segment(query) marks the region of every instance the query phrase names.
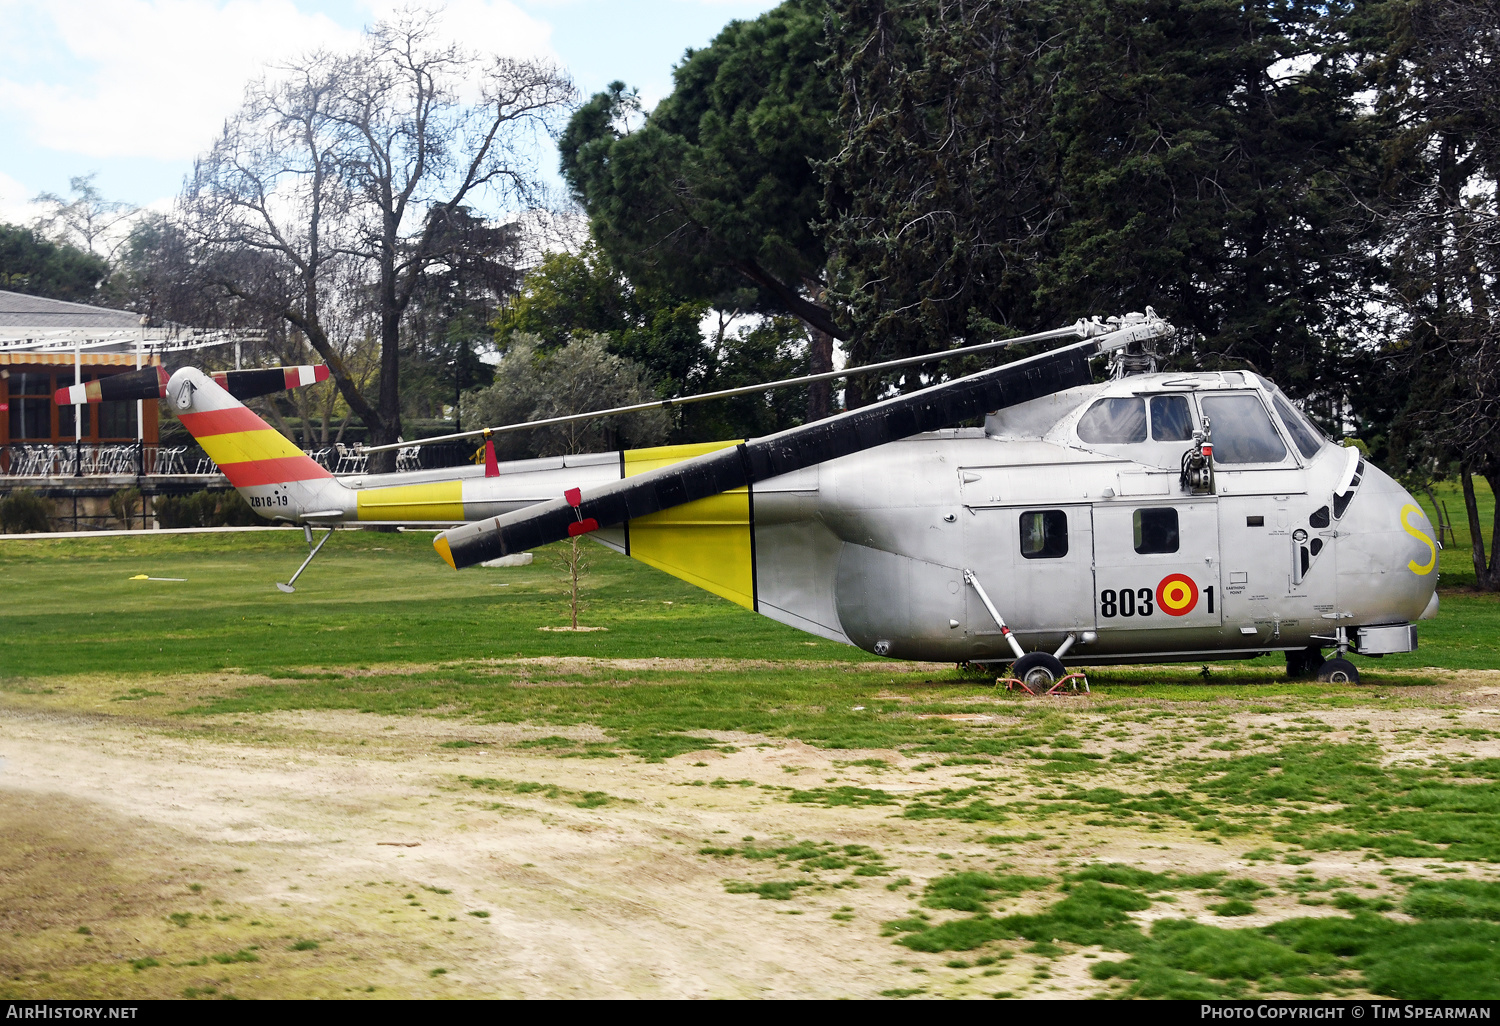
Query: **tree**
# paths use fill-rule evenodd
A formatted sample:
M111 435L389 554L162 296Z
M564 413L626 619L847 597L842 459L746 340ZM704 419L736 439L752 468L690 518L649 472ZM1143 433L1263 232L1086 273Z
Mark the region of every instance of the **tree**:
M498 321L497 340L503 348L522 333L534 337L539 350L551 351L573 339L601 335L609 352L638 364L648 372L662 398L723 389L803 374L807 365L808 331L800 321L789 316L756 318L754 326L731 328L741 310L718 310L715 327L705 334L707 302L687 300L659 285L637 286L614 268L608 257L592 244L578 254L552 253L533 269ZM688 442L766 434L800 423L809 404L807 388L738 397L679 408L673 440ZM738 298L749 306L755 299L741 291Z
M707 48L689 52L674 72L674 91L632 130L641 113L637 95L619 81L590 99L574 115L559 143L564 177L588 213L593 235L613 263L638 287L662 284L675 294L731 310L744 304L726 297L750 287L757 312L785 312L803 319L813 331L812 370L830 369L833 339L846 336L825 300L827 252L816 222L824 190L814 164L832 154L838 137L830 120L834 101L822 66L824 0L788 0L755 20L731 22ZM809 416L825 416L828 410L826 387L814 391Z
M954 338L995 337L1017 325L1030 327L1043 319L1033 300L1036 267L1061 219L1055 169L1056 153L1046 125L1051 86L1038 61L1054 44L1050 5L1016 2L847 2L832 2L831 72L837 87L842 144L822 168L830 190L827 208L830 248L837 254L834 299L843 307L855 337L849 353L853 364L947 347ZM850 381L850 405L858 405L860 393L875 382ZM921 381L915 372L899 377L909 387Z
M699 325L709 308L705 301L685 299L662 286L640 288L627 279L597 246L590 244L579 253L550 253L527 274L517 293L509 301L496 322L496 342L504 348L517 333L535 336L542 351L551 351L578 337L608 335L608 349L645 367L666 396L703 389L706 376L705 351Z
M182 205L185 220L209 256L204 261L225 291L265 306L299 333L326 361L349 408L367 425L372 443L393 443L401 432L400 345L403 320L430 267L449 256L467 233L457 229L462 209L483 195L512 206L536 203L539 188L530 145L534 131L547 129L574 92L565 75L547 63L497 57L484 60L457 47L435 44L431 15L408 15L370 30L358 50L343 55L317 51L282 69L283 77L254 83L212 150L197 162ZM361 281L379 349L375 396L362 392L326 329L327 310L343 301L340 277ZM255 251L272 257L271 273L247 273L239 262L214 262L214 253ZM393 467L394 457L386 453L381 465Z
M492 225L464 207L451 211L447 230L452 236L440 245L446 256L427 268L407 310L403 351L403 404L407 415L433 417L441 415L441 407L451 404L457 417L462 393L491 383L494 369L481 356L494 351L491 326L503 299L514 293L522 278L518 270L520 231L515 223Z
M539 338L522 334L514 336L496 371L493 385L463 396L463 420L470 425L500 426L647 402L657 397L648 376L638 364L607 352L608 337L598 335L576 339L549 353L542 350ZM664 442L668 426L665 411L653 410L602 420L589 420L519 432L510 432L494 437L497 453L508 459L570 454L624 447L646 447Z
M32 202L46 208L46 212L37 218L36 227L41 234L61 244L78 245L89 253L112 259L115 249L130 236L125 226L140 213L140 209L122 202L106 200L93 183L97 173L69 178L71 199L66 199L49 192L40 193Z
M1384 128L1384 244L1391 271L1389 299L1395 311L1396 342L1383 351L1379 369L1388 385L1372 397L1398 409L1391 427L1392 456L1418 481L1443 476L1456 463L1468 511L1473 565L1480 588L1500 591L1500 557L1492 538L1487 551L1473 480L1480 475L1500 495L1500 333L1494 320L1500 299L1500 121L1492 99L1500 87L1500 7L1490 0L1413 1L1380 5L1369 29L1384 45L1371 68Z
M1362 144L1351 96L1360 85L1345 67L1325 59L1327 5L1206 0L836 0L831 41L845 143L824 168L830 183L830 248L839 256L835 291L857 337L851 358L903 355L1088 315L1156 306L1184 329L1191 357L1274 371L1299 395L1328 380L1331 344L1359 313L1356 286L1371 269L1356 242L1374 229L1343 173Z
M33 229L0 223L0 288L7 290L54 299L87 303L96 302L98 289L109 275L109 265L101 258L70 245L51 242L42 237Z

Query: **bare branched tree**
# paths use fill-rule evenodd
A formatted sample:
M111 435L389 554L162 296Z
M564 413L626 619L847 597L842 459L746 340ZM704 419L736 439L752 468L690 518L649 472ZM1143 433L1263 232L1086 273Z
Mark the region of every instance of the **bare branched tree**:
M129 237L128 223L140 213L140 208L122 202L106 200L93 183L98 173L92 172L86 175L69 178L70 199L45 191L31 201L45 209L35 222L35 227L44 236L55 241L79 246L91 253L112 260L116 249Z
M370 31L357 51L345 54L315 51L254 85L210 152L198 161L182 202L184 219L206 251L258 250L276 257L287 288L266 289L264 281L219 271L217 283L231 294L266 302L325 359L349 409L366 424L373 444L393 443L401 433L399 341L404 316L429 266L450 257L446 250L461 234L448 229L449 214L484 198L491 206L516 212L540 201L537 133L552 131L575 92L564 72L546 62L480 56L436 41L434 14L407 13ZM379 354L374 394L360 386L327 329L334 308L360 300L338 288L352 278L360 281Z

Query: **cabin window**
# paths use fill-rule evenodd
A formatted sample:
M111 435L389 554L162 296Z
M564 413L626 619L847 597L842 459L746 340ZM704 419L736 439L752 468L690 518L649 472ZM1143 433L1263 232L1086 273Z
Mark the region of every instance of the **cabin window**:
M52 403L51 375L46 373L13 373L8 380L10 396L9 401L9 433L12 440L52 439L51 415Z
M1143 442L1147 436L1146 406L1143 399L1137 397L1102 398L1093 404L1079 421L1078 428L1079 438L1086 443L1105 444L1123 444Z
M1184 441L1191 440L1194 427L1190 407L1186 397L1179 395L1152 396L1150 403L1152 438L1157 441Z
M1274 395L1273 402L1281 419L1304 458L1310 458L1316 454L1323 444L1323 440L1314 427L1308 423L1304 416L1280 395Z
M1287 454L1286 448L1259 398L1249 394L1204 396L1201 401L1204 416L1210 420L1215 462L1221 464L1248 464L1281 462Z
M97 404L99 421L98 434L99 439L135 439L137 431L136 402L129 400L104 402Z
M1133 518L1134 549L1137 554L1176 553L1179 549L1179 536L1178 511L1174 508L1148 508L1134 510Z
M1064 557L1068 551L1068 530L1066 513L1061 510L1024 511L1020 516L1020 543L1022 556L1029 559Z

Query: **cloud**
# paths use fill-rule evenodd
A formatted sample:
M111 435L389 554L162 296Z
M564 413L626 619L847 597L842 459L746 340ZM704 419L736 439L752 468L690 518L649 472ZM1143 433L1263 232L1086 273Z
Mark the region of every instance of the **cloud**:
M0 172L0 223L21 225L30 223L41 211L32 203L33 191L26 188L22 183Z
M183 161L208 148L225 119L239 104L246 84L273 63L315 48L346 49L358 43L358 26L340 24L325 14L305 11L289 0L51 0L46 5L20 0L0 0L0 24L7 25L0 51L0 106L22 123L35 146L96 158L141 157ZM474 48L514 55L550 56L547 27L504 0L452 0L442 17L440 33ZM371 22L394 13L399 4L380 0L365 7Z

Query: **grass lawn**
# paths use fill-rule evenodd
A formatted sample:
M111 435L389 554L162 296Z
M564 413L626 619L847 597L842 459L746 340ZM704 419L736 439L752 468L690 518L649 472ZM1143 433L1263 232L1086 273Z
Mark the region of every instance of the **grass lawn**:
M95 673L159 673L232 669L257 673L324 667L422 663L493 657L559 657L770 660L884 664L900 674L907 666L796 631L596 545L592 547L582 623L608 629L585 633L542 631L567 623L563 578L556 548L542 550L530 568L450 570L435 556L427 534L342 533L331 540L289 596L274 587L294 571L307 550L299 532L270 531L256 534L135 536L112 539L30 539L0 541L0 565L9 597L0 613L0 679ZM1433 666L1460 669L1500 669L1500 600L1462 588L1464 552L1444 551L1444 580L1461 584L1444 590L1440 617L1420 625L1421 648L1413 654L1358 660L1367 672ZM1274 655L1235 664L1219 681L1277 683L1284 660ZM1197 665L1169 671L1095 671L1101 681L1200 683ZM138 575L186 579L180 582L130 580Z
M107 730L168 738L176 754L149 762L153 786L182 787L198 744L212 763L264 757L290 774L320 755L292 731L347 731L325 742L338 766L302 781L358 779L398 751L384 734L420 724L398 760L432 760L413 818L426 822L446 802L464 802L462 817L428 835L434 847L475 831L497 844L524 832L524 822L574 823L548 836L548 852L575 834L614 861L646 843L603 832L606 814L647 824L659 845L642 858L704 874L693 901L738 902L771 916L826 911L831 931L858 920L879 961L922 976L878 994L969 993L1013 960L1032 974L1004 985L1044 996L1055 968L1110 996L1191 998L1369 992L1406 998L1500 996L1499 724L1492 707L1442 669L1500 669L1491 637L1500 623L1500 601L1462 588L1449 589L1416 654L1361 662L1367 687L1287 681L1279 655L1249 662L1091 670L1092 699L1032 699L993 689L992 677L887 660L795 631L595 546L581 622L606 630L560 634L567 613L557 548L541 550L530 568L452 572L435 557L427 534L340 533L287 596L276 590L306 554L300 532L0 541L7 600L0 614L0 711L86 712L88 717L0 721L13 745L58 745L69 763L135 745L48 741L54 732ZM216 987L244 960L244 993L319 949L282 928L214 956ZM70 927L77 958L148 983L205 961L163 954L188 931L151 953L93 957L85 931ZM369 914L390 917L451 890L385 882L406 896ZM63 934L38 927L19 972L46 964L35 952ZM351 802L340 818L387 814L384 798ZM193 922L205 935L231 915L206 906ZM420 908L435 944L459 929ZM326 892L352 903L355 876ZM318 887L311 862L291 890ZM837 943L810 933L809 950L838 950ZM381 817L378 845L401 843ZM275 906L278 918L304 914L289 900ZM286 711L382 715L284 717ZM664 889L675 909L687 890ZM296 792L277 776L274 794Z
M427 534L341 533L331 540L289 596L276 590L307 554L300 532L0 542L0 569L9 598L0 614L0 675L34 677L95 672L150 673L236 668L251 672L304 667L412 663L493 656L690 657L845 660L874 659L859 650L804 635L595 545L582 622L609 630L574 634L538 630L567 624L562 576L555 550L544 551L530 568L453 571L439 560ZM129 580L137 575L186 579L183 583Z

